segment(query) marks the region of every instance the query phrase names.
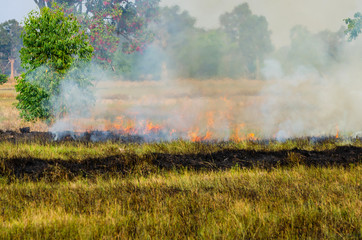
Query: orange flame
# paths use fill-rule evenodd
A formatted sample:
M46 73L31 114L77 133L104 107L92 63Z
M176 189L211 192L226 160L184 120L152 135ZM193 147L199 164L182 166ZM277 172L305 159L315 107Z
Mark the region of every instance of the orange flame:
M203 138L202 140L205 141L211 140L212 136L212 133L208 130L206 133L206 134Z
M230 140L237 142L243 141L245 139L241 137L240 136L240 130L244 128L245 126L245 124L243 123L241 124L240 124L234 127L232 133L230 137Z
M198 136L199 130L198 128L194 131L189 132L188 136L189 136L191 141L194 142L202 141L200 140L202 139Z
M146 127L146 133L152 132L153 133L159 132L161 130L162 126L157 124L153 124L152 122L148 121L147 120Z
M196 131L190 131L188 135L191 141L193 142L197 142L208 141L212 139L212 133L208 130L205 135L206 136L200 136L199 133L199 128L198 128L196 129L194 130Z
M212 112L207 112L206 117L207 115L207 126L209 127L213 127L215 122L214 121L214 112L210 111Z
M249 133L247 136L247 140L251 141L255 141L258 139L256 138L254 133Z
M133 120L129 120L128 119L126 128L123 129L125 133L130 134L134 134L136 133L135 128L135 122Z
M120 134L128 134L132 135L135 134L146 135L150 134L153 139L152 134L156 134L163 133L158 136L170 137L167 139L184 138L191 140L189 141L197 142L208 141L219 138L225 139L225 134L222 129L218 129L220 124L225 124L224 122L225 118L223 114L228 117L231 112L232 107L227 98L221 99L225 102L226 110L221 112L209 111L199 116L198 121L195 122L200 124L200 126L190 126L186 129L184 125L183 128L169 127L166 122L157 123L150 120L136 120L138 116L118 116L110 120L95 118L97 119L82 119L75 123L78 130L83 132L88 131L100 130L107 131L114 131ZM257 138L254 133L246 133L245 128L245 123L235 124L235 120L230 114L230 118L226 118L232 130L229 136L229 140L237 142L244 141L255 141ZM219 116L222 115L220 119L224 120L219 123ZM338 137L338 125L337 127L337 139ZM205 127L199 127L203 125Z

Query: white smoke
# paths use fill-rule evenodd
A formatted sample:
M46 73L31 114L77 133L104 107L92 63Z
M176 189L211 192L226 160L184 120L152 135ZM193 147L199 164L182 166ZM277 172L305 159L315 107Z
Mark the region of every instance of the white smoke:
M362 111L360 103L362 102L362 78L361 59L362 41L360 40L355 42L347 43L343 51L341 61L332 65L322 74L312 68L301 66L291 75L281 75L281 66L276 59L265 61L265 66L263 70L264 75L268 82L259 95L265 98L265 102L260 107L263 118L263 131L268 136L273 136L280 139L284 139L294 137L309 136L335 135L339 131L348 136L353 136L362 129Z

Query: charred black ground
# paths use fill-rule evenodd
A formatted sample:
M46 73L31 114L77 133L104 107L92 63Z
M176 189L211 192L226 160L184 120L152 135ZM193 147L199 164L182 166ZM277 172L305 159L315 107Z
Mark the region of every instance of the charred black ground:
M4 131L0 130L0 141L6 141L14 143L27 143L34 142L41 143L64 142L108 142L133 143L137 142L140 143L145 142L146 138L138 135L123 135L115 132L107 131L103 131L81 132L83 133L69 131L53 133L49 132L32 132L27 128L21 128L20 132L12 131Z
M99 158L91 158L83 160L63 160L57 159L17 158L0 159L1 161L0 175L7 176L12 176L16 178L27 178L35 180L44 179L54 179L62 178L70 179L78 176L87 177L110 174L127 175L137 172L145 174L161 170L167 170L188 169L200 171L207 170L224 170L237 166L241 168L254 168L271 169L279 167L287 167L302 164L306 166L326 167L333 166L337 166L348 167L362 162L362 148L353 146L338 146L330 150L318 151L308 151L295 148L291 150L270 151L264 150L237 150L228 148L226 143L214 143L226 146L223 150L210 153L188 154L168 154L155 152L142 155L127 153L122 153L110 156ZM8 132L0 132L0 141L8 141L14 143L28 142L49 143L55 144L66 141L71 142L84 142L91 141L92 136L96 135L101 136L109 136L105 140L123 143L132 143L136 142L141 143L144 141L141 136L121 136L113 133L101 134L98 132L81 134L65 133L61 139L55 140L55 135L50 133L34 132L26 132L20 133L6 131ZM309 141L319 144L328 143L338 141L338 139L326 138L309 138ZM251 144L268 144L271 140L265 140L258 142L254 142Z
M301 164L308 166L316 166L320 167L337 166L349 167L352 164L361 164L362 160L362 148L346 146L326 151L307 151L295 149L287 151L275 151L271 152L267 151L233 150L225 150L209 154L166 154L160 153L148 154L141 156L130 154L121 154L103 158L94 158L81 161L75 161L71 160L67 161L56 159L45 160L33 158L10 158L2 162L1 175L11 175L17 178L28 177L32 179L36 179L60 177L72 178L76 176L90 177L101 174L116 174L127 175L141 170L142 174L156 171L156 169L171 170L178 169L207 170L222 170L237 166L243 168L256 168L271 169L279 167L286 167Z

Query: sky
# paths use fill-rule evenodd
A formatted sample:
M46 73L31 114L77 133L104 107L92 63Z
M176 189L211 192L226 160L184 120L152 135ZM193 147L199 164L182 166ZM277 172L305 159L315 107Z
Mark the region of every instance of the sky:
M164 6L178 5L183 9L188 11L193 16L197 18L197 26L207 28L218 27L219 15L232 10L236 5L248 2L251 9L254 14L266 16L272 33L272 41L277 48L289 44L289 33L291 28L296 25L305 25L311 32L316 32L327 29L337 31L343 24L343 19L347 17L352 17L355 12L362 11L362 0L161 0L161 5ZM36 8L36 5L33 0L0 0L0 22L15 18L19 21L23 20L27 13Z

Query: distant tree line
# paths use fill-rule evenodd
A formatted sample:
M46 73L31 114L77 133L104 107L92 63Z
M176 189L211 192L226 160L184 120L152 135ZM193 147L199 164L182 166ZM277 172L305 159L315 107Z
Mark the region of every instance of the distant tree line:
M220 18L220 28L207 30L195 27L196 19L189 15L189 13L181 10L178 6L170 7L165 7L160 10L160 16L154 28L155 40L151 46L142 54L137 53L133 55L115 58L116 63L122 64L125 62L131 62L130 66L136 66L136 68L131 68L126 77L136 79L140 76L159 78L162 70L166 66L168 72L175 77L190 78L218 78L222 77L237 78L258 78L261 65L265 57L272 52L273 48L270 37L271 33L268 27L266 17L254 15L249 8L248 4L245 3L236 7L231 12L223 14Z
M265 17L254 15L246 2L236 7L231 11L220 16L220 28L205 30L195 26L196 20L186 11L182 11L178 6L161 8L160 17L154 30L156 40L142 53L136 53L129 55L116 55L113 62L121 67L116 68L126 72L122 74L131 79L149 78L160 79L165 66L172 77L205 79L210 78L234 78L261 79L265 60L271 58L277 60L285 74L291 74L301 67L311 68L323 75L326 70L334 63L341 61L341 52L346 41L344 27L335 32L327 30L316 33L312 33L302 26L295 26L290 33L290 45L275 50L271 41L271 32L268 27L268 23ZM361 23L353 19L354 29ZM354 30L352 36L356 35Z
M74 0L70 1L60 0L34 0L39 8L47 7L62 9L66 15L72 14L76 16L79 23L88 36L90 43L94 49L93 61L111 71L115 75L134 80L143 79L161 79L166 71L171 77L188 78L240 78L257 79L262 78L261 73L265 59L272 58L277 59L286 73L293 72L299 66L311 67L322 73L331 63L340 61L340 55L346 32L350 39L354 39L361 33L362 17L361 13L356 13L353 19L345 19L348 29L341 28L338 32L324 31L315 34L308 31L305 27L297 26L292 29L290 34L291 44L275 51L271 41L271 32L265 17L253 14L247 3L237 6L231 11L220 16L220 28L204 30L195 26L197 20L186 11L182 11L179 6L167 7L159 7L159 0ZM14 58L16 71L21 72L19 52L22 46L20 35L22 27L15 19L0 24L0 73L10 74L9 58Z

